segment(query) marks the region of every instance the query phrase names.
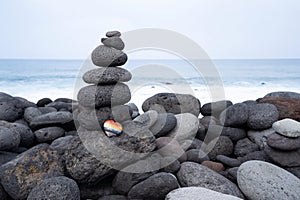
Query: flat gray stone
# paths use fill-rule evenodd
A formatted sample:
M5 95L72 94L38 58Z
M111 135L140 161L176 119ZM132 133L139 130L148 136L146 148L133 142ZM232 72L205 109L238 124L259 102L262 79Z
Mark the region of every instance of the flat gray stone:
M237 186L229 180L224 177L216 172L202 165L196 163L190 162L186 162L181 164L181 167L177 174L177 177L182 187L189 187L193 186L202 187L226 194L232 195L238 197L243 198L243 195Z
M113 84L119 82L126 82L130 80L131 80L132 76L130 72L127 70L123 68L117 67L104 67L102 68L98 68L88 71L83 75L83 79L85 83L92 84L100 85L103 84Z
M300 149L300 137L294 138L292 138L286 137L276 133L273 133L267 137L267 144L271 147L280 150L286 151L290 151Z
M247 197L249 199L267 199L265 200L273 199L280 200L295 199L300 199L300 195L299 191L300 185L300 179L295 176L287 171L272 164L266 162L258 161L249 161L244 163L239 167L237 175L237 181L240 188Z
M284 136L288 137L297 138L295 137L300 137L300 122L296 121L292 119L282 119L282 120L275 122L272 127L276 132Z
M229 195L225 194L208 189L201 187L184 187L172 191L166 196L166 200L181 200L185 199L192 200L218 200L216 199L225 200L240 200L242 199L231 195Z
M73 116L72 113L64 111L61 111L57 112L53 112L41 115L34 118L30 123L30 127L35 130L41 128L52 126L58 126L60 127L72 121L73 120Z

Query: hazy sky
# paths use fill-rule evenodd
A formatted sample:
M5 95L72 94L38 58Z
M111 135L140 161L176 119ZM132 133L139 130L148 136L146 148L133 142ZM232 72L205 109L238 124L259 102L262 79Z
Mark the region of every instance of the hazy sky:
M59 59L72 58L85 58L99 42L107 30L117 29L121 31L128 31L140 28L163 28L175 31L187 36L202 46L211 58L300 58L300 0L294 0L161 0L57 0L0 0L0 58L55 58Z

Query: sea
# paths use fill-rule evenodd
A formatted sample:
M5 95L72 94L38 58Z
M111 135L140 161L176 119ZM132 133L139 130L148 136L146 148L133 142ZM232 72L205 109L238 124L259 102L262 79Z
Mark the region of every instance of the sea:
M278 91L290 91L300 93L300 59L265 59L237 60L233 59L227 60L198 61L192 62L184 60L140 60L129 60L123 67L132 73L132 80L127 83L132 93L132 97L131 102L137 104L139 108L144 100L160 92L169 92L189 94L196 96L202 104L223 99L230 100L234 103L242 102L248 100L255 100L262 97L268 93ZM54 99L63 97L75 99L80 88L86 85L81 78L84 72L97 67L92 64L90 60L33 60L11 59L0 59L0 92L4 92L11 95L25 98L33 102L37 102L41 98L48 97Z

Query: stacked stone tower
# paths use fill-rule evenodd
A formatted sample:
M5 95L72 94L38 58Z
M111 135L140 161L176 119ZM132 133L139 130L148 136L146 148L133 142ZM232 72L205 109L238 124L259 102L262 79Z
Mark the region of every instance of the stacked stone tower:
M91 57L93 64L98 67L86 72L83 76L84 83L92 84L82 88L81 89L78 94L78 99L80 107L80 113L78 118L80 126L81 126L89 130L95 130L99 129L99 125L102 126L107 120L111 119L112 120L105 124L106 134L110 137L120 132L120 125L118 122L124 121L130 119L130 111L129 107L124 105L125 103L129 102L131 98L131 94L128 86L123 83L130 80L132 76L130 72L125 69L120 67L126 63L127 59L127 55L122 51L124 48L124 43L120 37L121 33L117 31L106 32L107 38L102 38L101 41L103 45L98 46L92 53Z

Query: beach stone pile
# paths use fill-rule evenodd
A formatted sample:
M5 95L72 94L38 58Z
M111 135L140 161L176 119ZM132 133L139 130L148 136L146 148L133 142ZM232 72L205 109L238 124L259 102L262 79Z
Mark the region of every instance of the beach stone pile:
M118 31L111 31L100 41L104 44L99 46L92 52L91 59L96 68L84 72L82 79L88 85L80 89L77 100L62 98L54 100L44 98L35 103L20 97L16 97L0 92L0 199L56 199L87 200L166 199L170 200L193 199L283 199L300 199L300 118L299 109L300 94L291 92L276 92L268 94L262 98L234 104L229 100L207 103L201 106L200 101L192 95L173 93L158 93L145 100L142 106L143 113L139 113L137 106L133 103L128 103L131 98L130 90L125 83L131 80L131 73L122 67L127 62L127 55L122 51L125 46ZM119 129L117 134L111 134L106 128L107 120Z

